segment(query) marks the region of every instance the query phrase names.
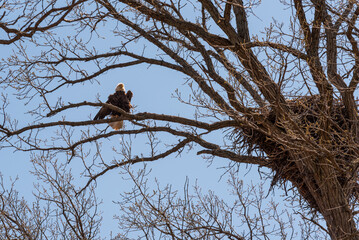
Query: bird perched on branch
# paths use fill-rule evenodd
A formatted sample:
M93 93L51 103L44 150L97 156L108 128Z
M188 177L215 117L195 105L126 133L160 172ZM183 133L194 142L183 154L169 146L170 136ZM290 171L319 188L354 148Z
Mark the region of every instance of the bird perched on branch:
M131 107L132 109L131 101L133 94L130 90L126 93L125 88L123 83L119 83L116 87L115 89L115 93L110 95L109 95L108 99L105 103L111 104L120 108L127 112L130 112ZM104 106L99 110L99 111L94 118L94 120L104 119L108 114L112 118L119 118L122 114L118 112L110 109ZM119 120L121 121L112 122L108 124L115 130L120 130L123 126L123 120Z

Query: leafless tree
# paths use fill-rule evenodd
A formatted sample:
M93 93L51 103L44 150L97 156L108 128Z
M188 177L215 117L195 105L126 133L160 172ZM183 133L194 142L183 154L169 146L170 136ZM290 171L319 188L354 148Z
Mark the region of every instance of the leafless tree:
M113 170L128 169L128 165L155 161L190 148L206 158L215 157L224 158L234 165L241 163L266 168L273 172L271 185L285 189L289 186L294 200L311 216L302 215L314 226L332 239L359 239L358 224L358 210L359 124L356 97L359 80L358 20L359 6L356 1L303 0L279 1L289 15L285 23L275 20L261 32L253 34L250 23L262 1L230 0L226 1L88 0L49 1L41 0L14 1L1 2L0 24L1 34L0 44L9 45L15 51L1 61L2 111L0 129L1 146L21 151L31 152L35 175L40 177L51 191L40 190L37 199L56 205L65 227L57 231L66 233L68 227L75 238L90 239L97 233L96 207L92 204L86 205L86 199L96 199L92 195L96 180ZM247 214L236 214L251 205L238 179L230 177L237 201L233 206L225 205L218 197L197 192L192 199L188 193L181 200L168 187L149 194L142 172L138 175L127 170L136 187L126 198L131 201L131 205L119 204L126 215L119 217L121 227L142 232L143 238L154 239L159 236L172 239L213 238L243 239L248 238L268 238L264 220L258 223ZM103 80L103 75L116 70L120 72L129 67L141 64L156 66L182 74L191 93L188 99L178 92L178 100L194 111L193 117L144 112L129 114L114 106L89 100L72 102L64 92L82 86L94 86ZM90 105L92 113L100 106L106 106L122 113L122 118L130 122L124 130L117 131L103 130L103 124L114 120L109 119L93 121L89 119L69 120L76 111L88 110ZM6 234L12 236L8 229L16 229L26 236L39 236L34 227L13 218L7 209L9 202L17 202L12 190L4 190L1 217ZM88 178L81 188L76 188L68 179L66 166L75 160L82 163L82 175ZM149 145L149 155L133 152L132 136L145 136ZM23 110L30 117L17 121L11 111L14 98L26 105ZM275 208L267 214L259 215L258 220L271 215L280 225L273 233L285 238L284 227ZM46 222L52 208L47 208L43 211L31 210L40 225ZM247 233L238 232L232 220L235 214L247 223ZM121 147L112 148L103 142L120 136L123 140ZM27 216L29 207L22 211L21 201L10 208ZM260 210L260 201L266 197L259 193L256 205ZM171 142L159 141L165 134ZM46 170L49 164L54 167L53 173ZM107 152L113 152L113 160L109 159ZM118 237L132 237L123 232ZM207 137L215 134L217 140ZM309 235L317 233L308 229Z
M79 194L73 183L73 177L69 171L66 171L66 166L55 161L52 162L42 161L35 164L35 174L39 180L34 190L35 199L32 203L24 199L15 188L16 182L12 182L10 186L1 178L0 184L1 188L0 193L1 204L0 217L0 235L2 239L97 239L99 233L99 229L101 218L98 214L98 209L99 203L94 195L94 189L91 187Z

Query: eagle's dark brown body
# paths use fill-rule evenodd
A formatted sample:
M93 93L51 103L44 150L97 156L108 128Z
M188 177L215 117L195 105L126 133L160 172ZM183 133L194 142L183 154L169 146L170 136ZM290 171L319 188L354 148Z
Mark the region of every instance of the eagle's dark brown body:
M133 95L131 91L128 91L127 94L123 91L121 90L122 91L117 91L109 96L107 101L106 102L106 103L111 104L120 108L127 112L130 112L131 105L130 102L132 98ZM102 119L109 115L117 116L121 116L121 113L112 110L106 107L102 107L95 117L94 120Z
M133 94L130 90L126 94L125 91L121 89L122 90L118 90L113 94L111 94L106 102L106 103L111 104L120 108L127 112L130 112L131 107L132 109L131 102L130 104ZM110 115L112 119L113 118L117 118L121 116L121 113L118 112L110 109L104 106L103 106L93 119L96 120L103 119L108 115ZM123 125L123 120L115 122L109 124L110 126L116 130L120 129Z

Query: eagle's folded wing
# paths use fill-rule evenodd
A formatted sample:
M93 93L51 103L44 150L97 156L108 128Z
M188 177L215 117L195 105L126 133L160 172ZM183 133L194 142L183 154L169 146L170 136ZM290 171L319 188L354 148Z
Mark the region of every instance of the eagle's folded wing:
M132 91L129 90L126 94L126 96L129 102L131 102L131 100L133 96L133 95Z
M108 108L103 106L99 111L94 118L94 120L104 119L105 117L111 113L111 110Z

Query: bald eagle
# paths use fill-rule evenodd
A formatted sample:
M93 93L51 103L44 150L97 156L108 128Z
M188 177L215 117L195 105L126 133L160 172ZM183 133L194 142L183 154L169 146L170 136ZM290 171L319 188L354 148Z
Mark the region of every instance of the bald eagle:
M131 107L132 109L131 101L133 94L130 90L126 93L125 90L124 85L123 83L119 83L116 87L115 89L115 93L110 95L109 95L108 99L105 103L111 104L120 108L127 112L130 112ZM119 118L121 115L121 113L115 111L103 106L99 111L94 118L94 120L104 119L108 114L112 118ZM112 122L108 124L115 130L120 130L123 126L123 121L121 120L120 121Z

